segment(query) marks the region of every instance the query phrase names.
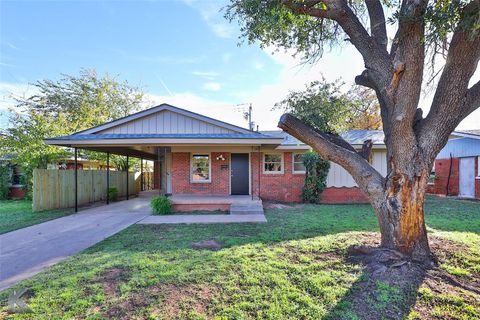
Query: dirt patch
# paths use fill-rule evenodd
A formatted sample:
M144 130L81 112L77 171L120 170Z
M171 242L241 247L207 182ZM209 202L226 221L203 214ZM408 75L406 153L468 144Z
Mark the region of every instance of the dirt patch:
M284 209L301 208L305 205L303 204L291 204L272 202L263 202L263 204L264 208L269 209Z
M153 314L161 316L162 319L182 319L188 314L194 313L194 314L206 317L210 319L213 317L209 312L209 308L213 294L213 290L206 286L185 286L167 285L160 287L160 289L164 295L164 299L162 304L158 308L154 310Z
M203 241L195 242L191 243L191 245L192 249L199 250L207 250L216 251L221 249L222 247L222 245L214 240L201 240Z
M119 282L125 279L125 270L118 268L112 268L107 270L99 276L95 278L95 282L102 284L106 297L116 297L118 293L117 291Z

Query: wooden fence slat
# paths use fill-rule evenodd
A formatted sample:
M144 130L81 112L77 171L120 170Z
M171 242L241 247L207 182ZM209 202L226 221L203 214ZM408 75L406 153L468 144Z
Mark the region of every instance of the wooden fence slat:
M67 208L74 206L75 197L74 195L75 189L74 170L63 170L35 169L33 173L33 202L32 207L34 212L50 209ZM78 204L82 205L97 201L102 201L106 199L106 170L78 170ZM126 185L127 173L118 171L110 171L110 187L117 187L120 199L126 197ZM140 187L140 175L133 172L128 172L129 186L128 194L133 195L138 194Z

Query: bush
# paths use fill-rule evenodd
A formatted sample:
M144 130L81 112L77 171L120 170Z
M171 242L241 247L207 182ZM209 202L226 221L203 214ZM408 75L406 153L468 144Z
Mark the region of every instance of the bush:
M323 160L317 153L313 152L307 152L304 156L304 164L306 168L306 174L305 181L301 196L303 202L312 203L318 203L319 201L320 195L326 187L326 181L328 173L330 168L330 164L328 160Z
M112 187L108 189L109 200L112 201L117 201L118 197L118 189L116 187Z
M159 215L165 215L171 213L172 207L172 205L170 199L165 196L155 196L157 197L153 197L150 204L154 214Z
M6 199L8 195L10 186L11 184L11 168L6 164L1 164L0 162L0 199Z

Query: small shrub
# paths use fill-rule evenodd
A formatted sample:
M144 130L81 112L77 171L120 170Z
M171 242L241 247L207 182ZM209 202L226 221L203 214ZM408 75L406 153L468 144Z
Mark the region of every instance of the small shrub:
M118 197L118 189L116 187L112 187L108 189L109 200L112 201L117 201Z
M304 154L304 164L306 168L306 175L304 185L302 189L301 197L303 202L310 203L318 203L320 195L326 187L326 181L327 177L330 167L329 161L322 159L317 153L313 152L308 152Z
M0 199L6 199L8 195L10 186L11 184L11 169L8 165L0 163Z
M171 213L172 207L172 205L170 199L165 196L155 196L157 197L153 197L150 204L154 214L159 215L165 215Z

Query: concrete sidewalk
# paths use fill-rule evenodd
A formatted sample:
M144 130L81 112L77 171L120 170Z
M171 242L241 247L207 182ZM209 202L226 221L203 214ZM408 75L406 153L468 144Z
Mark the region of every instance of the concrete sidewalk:
M150 215L149 199L143 198L137 198L126 201L122 201L103 206L87 209L85 211L0 235L0 290L7 288L19 281L27 278L54 264L91 246L141 220Z
M229 214L223 215L217 214L215 215L177 215L155 216L150 216L136 223L139 224L201 224L224 223L261 223L268 222L263 214L251 214L233 215Z

